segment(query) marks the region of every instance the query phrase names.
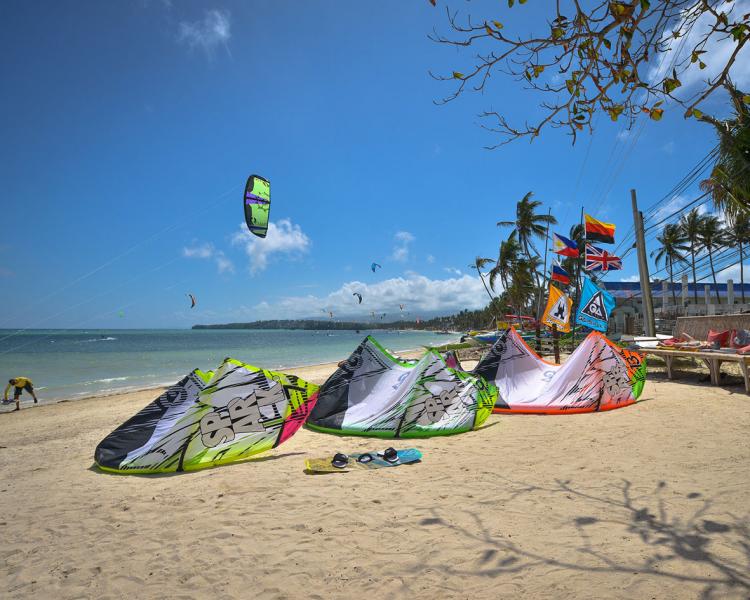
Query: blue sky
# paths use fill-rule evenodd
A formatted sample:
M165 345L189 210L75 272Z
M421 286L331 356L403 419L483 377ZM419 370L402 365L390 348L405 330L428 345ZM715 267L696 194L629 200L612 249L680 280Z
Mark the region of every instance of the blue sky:
M467 96L443 107L432 102L450 90L427 73L467 69L471 57L426 39L433 26L445 31L445 13L422 1L342 2L149 2L4 3L0 8L0 42L4 92L0 97L4 233L0 245L0 327L187 327L194 323L314 316L369 317L371 310L396 316L402 303L411 318L478 307L487 302L480 282L468 267L476 255L494 257L503 234L494 222L513 218L515 203L530 189L558 217L562 233L578 220L581 204L599 218L614 222L623 234L633 223L628 190L635 187L644 209L667 193L716 143L712 128L683 119L679 110L667 110L661 123L648 122L632 131L600 118L594 138L582 137L574 147L561 132L550 131L532 144L522 140L490 152L482 147L497 141L477 126L476 113L492 106L519 120L535 114L535 97L499 76L482 96ZM249 173L263 174L272 184L271 230L265 241L243 233L242 190ZM545 15L529 4L511 11L495 2L478 3L477 10L491 5L508 29L528 30ZM636 260L631 254L621 275L626 279L636 274ZM693 188L671 202L674 209L698 194ZM186 293L195 293L199 305L191 311ZM351 292L362 291L366 301L356 306ZM369 266L374 260L384 267L373 274Z

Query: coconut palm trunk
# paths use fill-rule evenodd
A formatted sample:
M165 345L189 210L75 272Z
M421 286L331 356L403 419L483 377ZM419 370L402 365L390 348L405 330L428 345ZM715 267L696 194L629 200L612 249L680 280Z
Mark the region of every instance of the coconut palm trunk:
M674 287L674 283L673 264L670 258L669 263L670 286L673 301L673 306L677 305L676 297L676 293Z
M712 249L709 245L708 251L711 270L714 287L717 304L721 304L716 275L713 262L712 253Z
M694 300L696 304L698 304L697 285L697 279L695 265L695 255L694 246L691 241L691 264L693 277L694 289Z
M743 244L740 240L738 244L739 245L740 261L740 271L741 293L741 297L742 303L744 306L745 302L744 275L744 263L743 248Z

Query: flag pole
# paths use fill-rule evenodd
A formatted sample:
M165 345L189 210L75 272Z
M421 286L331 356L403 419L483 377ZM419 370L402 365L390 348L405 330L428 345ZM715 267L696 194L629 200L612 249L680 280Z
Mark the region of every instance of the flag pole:
M574 317L577 313L580 296L581 261L584 256L586 240L585 227L584 229L584 248L579 248L579 254L578 259L575 263L576 267L576 282L575 299L571 316L572 329L571 344L572 342L571 351L575 350L576 344L576 321ZM584 208L582 205L579 224L583 227L584 217Z
M541 311L542 291L541 286L538 292L538 301L536 317L536 340L537 352L541 353L541 327L539 319L541 318ZM548 242L549 238L550 220L548 218L545 242L543 277L543 282L546 283L547 279L547 272L546 270L547 264ZM551 207L548 210L548 217L551 217Z

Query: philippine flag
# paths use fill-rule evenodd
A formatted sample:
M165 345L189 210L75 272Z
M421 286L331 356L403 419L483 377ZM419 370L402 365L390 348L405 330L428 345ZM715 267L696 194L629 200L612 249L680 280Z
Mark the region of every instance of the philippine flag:
M568 273L561 266L557 265L553 265L551 279L567 286L570 282L570 277Z
M579 251L576 242L564 236L554 233L553 234L553 252L563 256L575 258L579 256Z

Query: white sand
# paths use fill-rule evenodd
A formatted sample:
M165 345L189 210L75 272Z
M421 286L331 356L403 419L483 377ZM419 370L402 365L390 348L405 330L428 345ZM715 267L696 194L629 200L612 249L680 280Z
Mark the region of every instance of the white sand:
M305 457L386 447L387 441L329 436L304 430L265 457L247 463L173 476L123 476L100 473L93 465L93 449L105 435L155 397L154 391L51 405L0 415L0 598L10 598L544 598L747 598L750 591L750 400L738 387L722 388L648 380L641 404L607 413L563 416L493 416L482 430L453 437L391 442L397 448L416 446L425 454L420 465L310 477L303 473ZM332 369L332 365L293 370L319 383Z

